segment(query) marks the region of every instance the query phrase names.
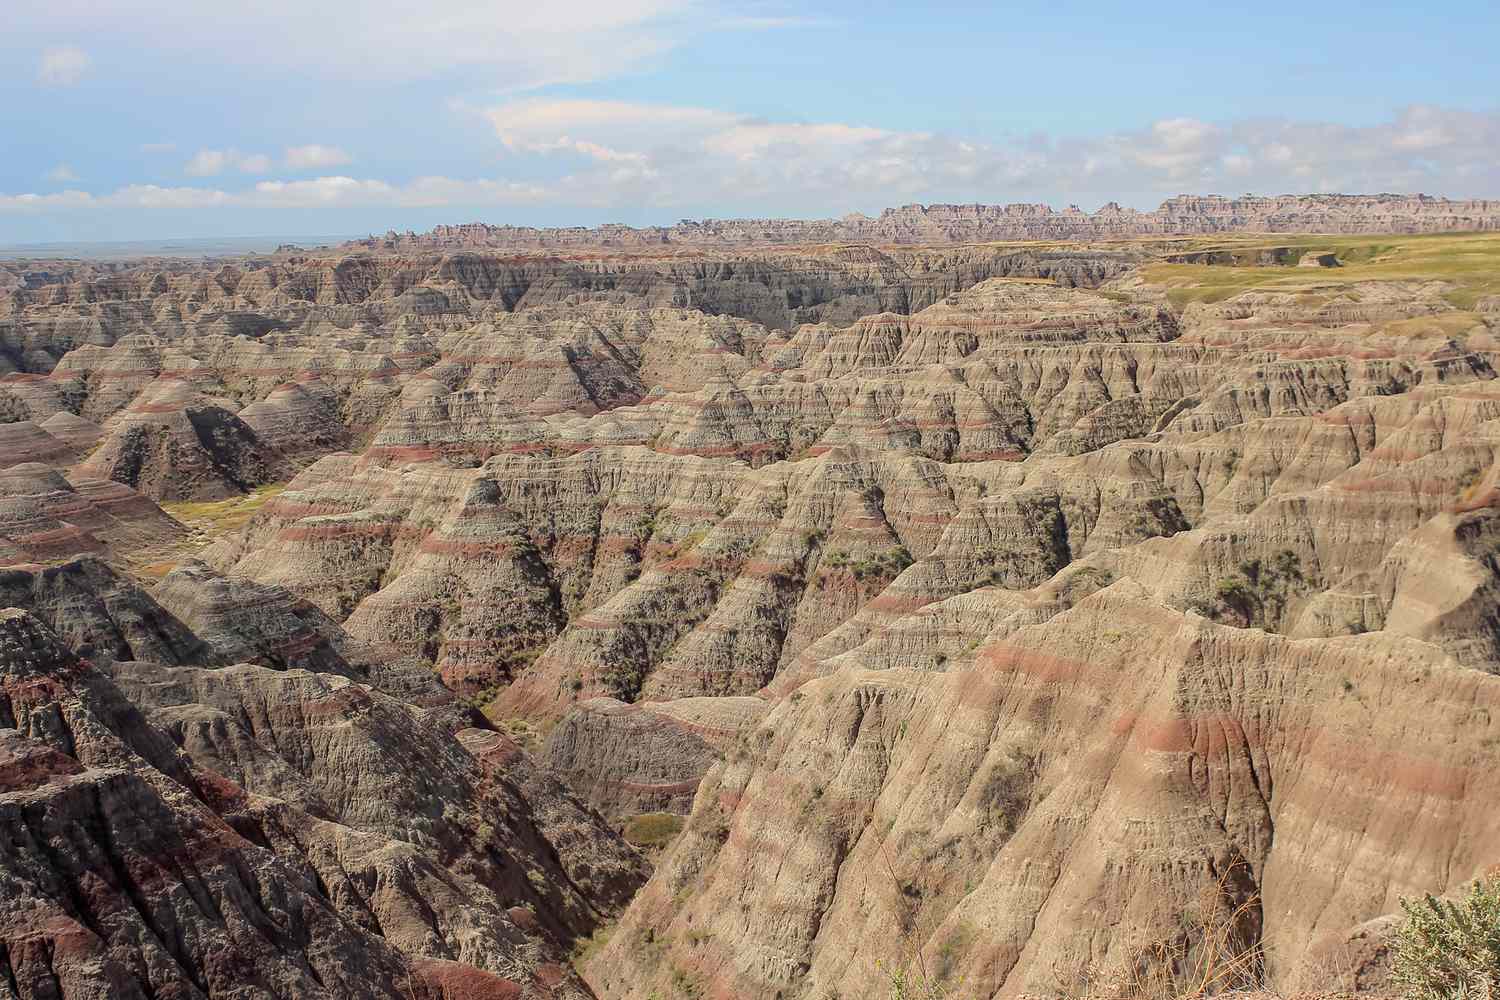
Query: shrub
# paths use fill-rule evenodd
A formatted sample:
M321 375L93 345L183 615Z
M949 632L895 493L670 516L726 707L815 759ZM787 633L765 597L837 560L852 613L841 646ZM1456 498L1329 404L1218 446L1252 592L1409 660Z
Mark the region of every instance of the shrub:
M949 995L946 989L929 978L922 969L913 970L903 966L886 970L889 987L889 1000L942 1000Z
M897 546L854 563L851 568L856 578L861 581L874 578L887 579L894 578L912 564L913 558L904 546Z
M1437 899L1428 894L1423 900L1402 899L1406 920L1399 933L1393 970L1395 981L1405 986L1415 1000L1461 1000L1493 996L1500 984L1500 880L1483 880L1474 882L1465 898L1457 902Z
M1315 584L1307 578L1302 570L1299 556L1290 550L1283 550L1272 560L1251 559L1241 564L1237 573L1216 582L1213 602L1194 602L1188 606L1206 617L1247 627L1258 626L1273 631L1281 624L1289 602Z

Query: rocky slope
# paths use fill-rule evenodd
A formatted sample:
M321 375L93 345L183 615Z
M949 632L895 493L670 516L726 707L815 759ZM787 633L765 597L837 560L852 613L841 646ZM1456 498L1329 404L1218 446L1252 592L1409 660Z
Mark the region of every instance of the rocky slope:
M1008 250L836 251L630 256L569 262L468 253L350 257L314 283L307 260L140 284L131 266L111 271L109 286L169 317L192 297L250 296L294 325L246 336L152 322L1 382L13 421L1 594L112 691L146 769L308 883L311 899L417 982L506 982L622 998L879 996L891 970L920 963L965 999L1108 991L1137 976L1170 980L1213 936L1259 956L1242 986L1380 988L1400 897L1451 890L1500 861L1492 776L1500 773L1500 548L1500 319L1483 266L1500 244L1470 237L1444 271L1415 256L1436 243L1336 244L1337 268L1302 268L1284 245L1166 263L1138 248ZM147 498L218 497L285 477L252 517L144 588L109 567L133 549L171 544L176 524ZM613 830L664 811L686 822L651 874ZM563 950L624 909L618 928L572 977ZM57 297L104 294L97 274L39 278ZM454 311L401 311L436 287L446 272ZM17 313L34 333L64 306L30 300ZM172 957L187 978L207 974L192 951ZM246 948L296 954L271 938Z
M30 606L0 614L0 808L8 844L0 866L7 902L0 929L6 981L15 997L130 996L402 997L592 995L564 964L566 944L623 904L643 877L643 862L600 821L504 736L475 728L440 687L392 664L361 662L333 624L298 608L288 595L211 580L199 566L196 583L223 596L205 602L185 580L169 580L163 588L211 622L216 604L258 608L259 622L238 643L218 644L195 635L156 602L100 565L79 564L7 583L6 600ZM101 666L79 658L42 620L48 619ZM288 635L300 650L295 670L284 667ZM243 653L274 665L224 664ZM425 682L429 709L414 705Z

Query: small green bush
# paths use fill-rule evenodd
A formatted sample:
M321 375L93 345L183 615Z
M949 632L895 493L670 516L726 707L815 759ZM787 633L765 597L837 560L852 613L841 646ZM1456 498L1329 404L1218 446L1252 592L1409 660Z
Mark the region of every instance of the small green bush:
M1406 987L1414 1000L1465 1000L1494 997L1500 984L1500 881L1486 880L1474 882L1465 898L1457 902L1441 900L1429 895L1420 900L1404 899L1401 905L1407 917L1398 937L1393 973L1396 982Z

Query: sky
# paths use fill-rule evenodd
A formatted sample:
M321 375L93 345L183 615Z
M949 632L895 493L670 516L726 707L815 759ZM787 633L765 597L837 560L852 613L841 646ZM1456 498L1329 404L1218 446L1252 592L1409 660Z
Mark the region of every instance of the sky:
M1500 4L1453 0L1437 16L1414 4L1040 3L729 2L725 0L255 0L0 0L0 243L242 236L345 236L471 221L526 225L669 224L685 217L833 217L914 202L1042 202L1093 209L1110 200L1147 210L1176 193L1392 192L1500 198Z

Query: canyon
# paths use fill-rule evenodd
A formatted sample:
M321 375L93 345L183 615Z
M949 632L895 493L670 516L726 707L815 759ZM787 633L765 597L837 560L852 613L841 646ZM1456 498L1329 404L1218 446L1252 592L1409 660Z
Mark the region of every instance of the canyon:
M830 222L705 222L651 230L452 226L330 248L211 260L0 260L0 664L0 997L777 998L884 998L909 973L951 998L1175 995L1191 969L1229 954L1236 972L1217 986L1279 994L1387 995L1403 898L1456 892L1500 863L1500 233L1500 203L1389 196L1173 200L1154 213L926 205Z

